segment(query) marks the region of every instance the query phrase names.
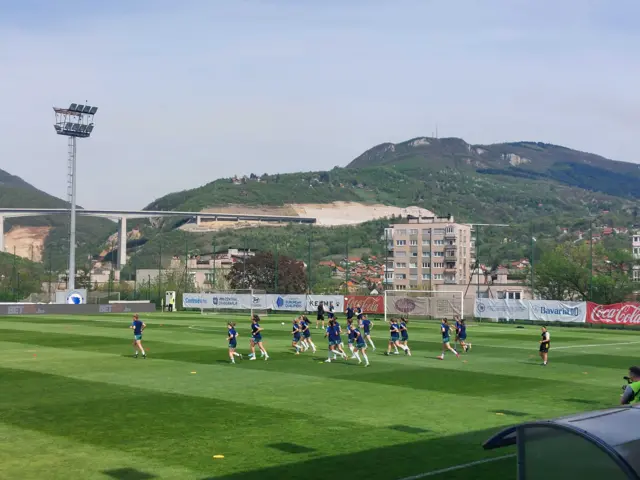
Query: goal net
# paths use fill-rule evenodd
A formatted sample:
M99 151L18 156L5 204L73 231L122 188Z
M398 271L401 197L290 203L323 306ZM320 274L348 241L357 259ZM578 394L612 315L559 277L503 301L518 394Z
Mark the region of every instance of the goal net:
M446 318L450 319L457 315L464 319L463 291L435 291L413 290L388 290L384 292L384 301L385 321L392 316L399 316L430 319Z
M213 292L185 293L183 299L183 304L185 308L199 308L202 314L218 314L222 313L233 314L257 314L261 316L267 315L268 309L267 295L265 290L251 289L240 289L238 290L218 290Z

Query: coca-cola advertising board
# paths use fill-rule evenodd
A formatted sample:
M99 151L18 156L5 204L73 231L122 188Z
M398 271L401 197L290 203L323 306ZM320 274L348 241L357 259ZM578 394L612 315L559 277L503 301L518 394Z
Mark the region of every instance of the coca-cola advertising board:
M594 324L630 325L640 325L640 303L633 302L629 302L606 305L601 305L591 302L587 302L587 322Z
M384 297L381 295L373 295L369 296L349 296L344 298L344 311L349 307L355 309L358 304L364 313L380 314L384 314Z

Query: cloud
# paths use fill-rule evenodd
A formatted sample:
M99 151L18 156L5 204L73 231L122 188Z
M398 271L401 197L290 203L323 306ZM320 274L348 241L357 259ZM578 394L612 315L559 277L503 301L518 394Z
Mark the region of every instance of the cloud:
M4 150L1 167L54 194L65 196L66 142L53 133L51 105L85 100L100 107L93 139L79 141L79 202L93 208L139 208L167 192L193 187L233 174L326 169L345 164L374 144L431 134L437 122L442 135L462 137L474 143L527 139L563 144L623 160L636 161L634 132L630 130L640 73L635 61L640 39L629 19L640 13L640 5L624 0L614 9L605 1L501 0L440 2L422 0L301 2L266 0L224 2L186 1L93 2L59 1L53 10L50 2L33 0L14 4L0 19L1 98L6 113L0 119Z

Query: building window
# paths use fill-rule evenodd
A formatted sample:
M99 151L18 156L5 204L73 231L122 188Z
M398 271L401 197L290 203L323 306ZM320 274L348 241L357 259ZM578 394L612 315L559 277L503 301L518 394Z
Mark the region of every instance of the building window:
M445 230L447 234L448 233L454 233L455 229L453 226L447 226Z
M633 271L633 280L636 281L640 281L640 269L634 268Z
M634 236L633 238L633 242L637 243L640 242L640 236Z
M444 252L438 251L434 252L433 251L433 256L436 257L444 257Z
M422 245L425 246L431 245L430 244L430 240L428 239L423 239L422 241Z
M430 263L428 262L423 262L422 264L422 268L430 268Z
M405 235L407 234L407 230L405 229L399 229L394 231L394 233L398 235Z
M431 274L422 274L422 279L425 280L431 280Z
M396 258L404 257L406 256L406 252L404 251L397 251L393 253Z
M431 255L431 253L427 251L423 251L422 254L423 257L430 257Z
M386 273L385 277L388 279L393 279L393 275L394 277L393 273Z
M395 274L395 279L402 280L406 279L406 274Z
M440 228L437 228L433 230L434 235L439 235L441 236L445 234L444 229Z
M411 256L414 257L418 257L418 253L417 251L413 251L412 253L411 251Z
M397 240L396 242L396 246L405 246L406 244L406 240Z
M396 268L405 268L407 267L407 263L405 262L397 262L396 264Z
M210 284L214 283L214 274L212 273L205 273L205 283L209 283Z
M498 291L498 299L520 300L521 298L521 292L519 291Z
M443 280L443 274L434 274L433 276L434 280Z
M417 268L417 263L411 262L410 261L409 267L412 268Z
M633 254L636 255L640 255L640 247L634 247L633 250Z
M418 279L418 275L416 274L411 274L410 276L410 280L412 280L417 281Z
M444 245L444 240L434 240L433 244L437 246L441 246Z
M426 236L430 235L431 232L430 229L422 229L422 234L423 236L427 235Z
M433 262L433 268L444 268L444 263L439 262L435 262L434 264Z
M410 235L417 235L418 233L418 229L410 229L409 232Z
M416 246L418 245L418 241L416 240L410 240L410 246Z
M406 290L406 286L404 285L396 285L395 288L397 290Z

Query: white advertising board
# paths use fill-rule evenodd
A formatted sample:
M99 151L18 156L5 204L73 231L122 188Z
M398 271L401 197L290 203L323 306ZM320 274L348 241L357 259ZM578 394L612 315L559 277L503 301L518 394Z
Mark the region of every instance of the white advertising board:
M531 320L545 322L556 322L585 323L587 314L587 306L586 302L569 302L549 300L519 300L478 298L475 303L474 316L482 318L516 320Z

